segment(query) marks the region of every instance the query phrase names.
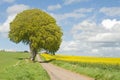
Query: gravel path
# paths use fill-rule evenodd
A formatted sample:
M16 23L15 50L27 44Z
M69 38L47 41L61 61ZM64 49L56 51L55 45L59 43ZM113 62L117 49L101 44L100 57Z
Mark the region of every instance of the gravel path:
M41 62L41 64L43 67L48 73L51 79L52 80L95 80L92 78L90 78L86 76L75 73L65 69L59 67L49 63L46 63L42 62L44 63ZM41 61L40 57L39 56L38 54L37 57L38 61Z

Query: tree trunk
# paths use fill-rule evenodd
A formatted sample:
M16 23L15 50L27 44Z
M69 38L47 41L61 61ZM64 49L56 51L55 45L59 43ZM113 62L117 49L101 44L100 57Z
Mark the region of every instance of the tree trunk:
M53 52L52 55L55 55L55 52Z
M31 57L30 55L30 60L35 61L36 53L37 55L37 50L32 48L31 43L29 45L30 51Z
M31 60L34 61L35 61L35 59L37 52L38 51L34 50L31 52Z

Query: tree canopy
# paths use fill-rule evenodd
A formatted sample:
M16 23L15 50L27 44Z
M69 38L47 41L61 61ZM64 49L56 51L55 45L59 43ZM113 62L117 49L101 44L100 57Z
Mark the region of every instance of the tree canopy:
M59 25L57 25L56 20L51 16L47 13L41 10L37 9L29 9L31 10L26 10L18 14L17 15L14 20L10 23L10 27L9 36L10 40L16 43L17 43L21 42L25 44L29 44L30 48L30 50L34 52L34 51L36 52L41 49L43 49L51 53L55 53L59 48L60 45L62 41L62 36L63 34L61 29Z

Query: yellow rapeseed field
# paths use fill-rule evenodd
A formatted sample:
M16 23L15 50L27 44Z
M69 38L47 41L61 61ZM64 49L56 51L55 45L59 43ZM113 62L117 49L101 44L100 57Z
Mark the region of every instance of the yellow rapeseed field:
M120 64L120 58L116 58L104 57L94 57L80 56L75 56L61 55L54 55L56 56L52 55L46 54L41 54L41 56L42 56L47 60L53 59L58 60L68 61L79 62L93 63L99 63L112 64Z

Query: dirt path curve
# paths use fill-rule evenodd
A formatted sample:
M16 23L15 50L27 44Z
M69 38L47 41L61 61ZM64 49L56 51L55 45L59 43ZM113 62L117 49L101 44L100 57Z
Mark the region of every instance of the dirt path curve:
M61 68L49 63L41 63L41 64L43 67L48 73L51 79L52 80L95 80L92 78L90 78L86 76L77 74L77 73L72 72L68 70L66 70L62 68ZM37 57L38 61L42 61L41 60L39 56L38 54Z

